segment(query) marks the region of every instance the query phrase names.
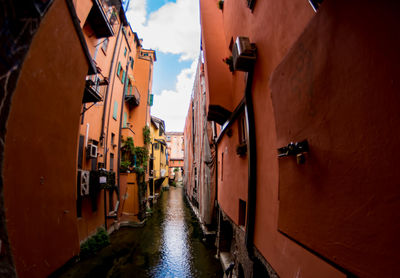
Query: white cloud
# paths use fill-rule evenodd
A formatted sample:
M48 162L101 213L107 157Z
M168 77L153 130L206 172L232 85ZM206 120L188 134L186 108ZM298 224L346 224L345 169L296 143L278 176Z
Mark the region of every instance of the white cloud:
M130 4L128 12L126 14L128 19L135 31L134 27L139 26L143 26L146 22L146 13L147 1L145 0L135 0L130 3ZM135 26L132 25L133 22Z
M200 47L200 33L199 2L194 0L177 0L176 3L169 2L147 16L146 10L147 4L147 0L134 0L127 13L127 17L133 29L143 41L143 47L154 49L158 52L168 53L180 55L178 60L192 60L191 68L183 69L177 77L175 90L162 90L161 94L154 96L154 103L152 109L151 114L165 120L167 131L183 131L185 119L193 86L194 79Z
M176 3L172 2L168 2L156 11L152 12L146 21L146 0L134 0L127 14L128 19L134 31L136 31L140 37L144 39L143 43L144 47L154 49L166 53L179 54L181 60L189 60L196 59L200 45L200 31L199 8L198 1L188 0L177 0Z
M191 68L183 69L177 77L177 82L175 91L167 90L163 90L160 95L154 95L154 104L151 110L151 114L162 119L166 122L166 131L183 131L186 116L188 109L195 76L197 63L197 59L192 62Z

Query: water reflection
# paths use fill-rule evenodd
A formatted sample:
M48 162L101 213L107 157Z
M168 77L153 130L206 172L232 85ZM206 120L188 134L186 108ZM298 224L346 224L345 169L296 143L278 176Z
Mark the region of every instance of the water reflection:
M111 278L146 278L151 277L184 278L188 277L201 278L222 277L222 271L219 262L214 258L215 252L212 245L206 247L202 241L202 233L197 221L185 202L183 195L183 188L171 187L169 191L164 192L158 202L153 208L153 214L143 228L122 228L110 236L111 244L93 257L78 263L53 277L78 278L106 277Z
M191 251L190 244L188 240L188 228L185 219L184 206L181 189L171 188L168 197L168 201L164 210L164 218L161 226L162 230L162 236L160 248L161 256L159 264L152 271L151 276L156 277L191 277L191 271L192 267L191 262Z

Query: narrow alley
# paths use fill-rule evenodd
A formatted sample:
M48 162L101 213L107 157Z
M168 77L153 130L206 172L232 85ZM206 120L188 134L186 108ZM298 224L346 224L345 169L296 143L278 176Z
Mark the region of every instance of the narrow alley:
M203 242L201 230L195 217L184 198L182 186L170 187L169 191L164 191L158 202L153 208L152 215L143 228L122 228L110 236L110 245L101 250L98 254L83 260L71 266L65 268L51 276L61 278L74 277L80 278L87 277L157 277L161 278L176 277L222 277L222 272L220 264L215 258L216 251L212 244Z
M362 278L399 277L400 269L400 162L400 108L400 1L319 0L0 0L0 278L86 277L223 278Z

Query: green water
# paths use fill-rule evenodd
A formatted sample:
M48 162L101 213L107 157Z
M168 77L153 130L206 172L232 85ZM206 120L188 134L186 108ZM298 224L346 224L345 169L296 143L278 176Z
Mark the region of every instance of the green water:
M143 228L122 228L111 235L110 240L111 244L102 250L95 256L79 262L68 269L58 277L164 277L168 278L183 277L222 277L222 271L219 261L214 258L216 252L212 245L205 245L202 241L202 234L197 221L185 202L183 195L183 189L179 187L173 187L163 193L158 202L153 208L153 214Z

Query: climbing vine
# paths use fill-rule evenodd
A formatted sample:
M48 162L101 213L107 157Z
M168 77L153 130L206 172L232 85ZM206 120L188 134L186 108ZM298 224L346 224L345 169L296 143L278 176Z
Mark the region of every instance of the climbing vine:
M147 126L143 128L144 147L136 146L134 144L133 137L128 137L124 140L123 138L122 140L121 155L120 172L135 172L138 186L139 202L139 219L144 219L146 210L146 186L145 175L147 168L149 157L149 151L147 146L150 144L150 131Z
M151 142L150 134L150 130L148 126L145 126L143 129L143 139L144 143L146 146L150 144Z
M144 174L148 164L149 154L149 150L145 147L134 147L133 137L127 137L126 140L123 140L123 144L121 148L122 155L121 166L120 170L123 172L132 171L138 174Z

